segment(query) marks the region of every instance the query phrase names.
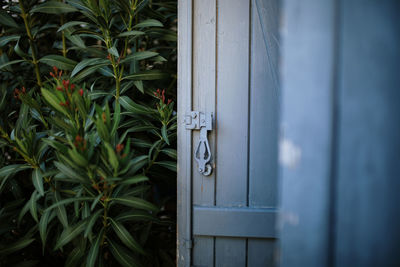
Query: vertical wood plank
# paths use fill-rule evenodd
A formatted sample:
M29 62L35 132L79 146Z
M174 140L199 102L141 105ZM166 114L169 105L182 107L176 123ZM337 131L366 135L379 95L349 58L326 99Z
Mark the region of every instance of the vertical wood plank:
M271 267L275 265L275 253L276 243L275 239L267 239L269 240L261 239L248 239L248 255L247 266L250 267L266 266Z
M249 177L249 206L258 207L276 207L277 201L277 180L278 116L279 107L278 68L278 5L277 0L252 0L252 27L251 41L250 104Z
M399 104L400 64L400 1L368 1L346 0L341 2L340 30L339 100L340 106L338 120L340 122L338 134L339 146L338 152L336 210L336 266L400 266L400 211L398 205L400 201L400 153L400 108Z
M216 84L215 80L216 74L216 23L217 19L216 14L216 0L194 0L193 5L193 97L193 110L195 110L215 113L215 88ZM197 170L197 162L193 159L192 164L193 168L192 172L193 182L193 205L206 206L212 206L215 202L215 171L209 176L201 175ZM204 237L194 236L193 257L193 262L194 266L212 266L214 259L214 237ZM215 131L211 131L208 135L208 139L210 144L211 154L215 156ZM199 131L193 131L193 141L192 154L194 153L199 136ZM213 156L212 163L216 160Z
M307 0L303 1L287 0L283 2L282 14L283 21L282 36L282 87L282 105L281 124L283 131L280 154L282 185L281 196L281 248L282 266L307 266L311 267L327 266L329 257L328 251L330 222L331 173L333 118L333 88L335 57L335 0Z
M191 247L189 241L191 238L191 150L191 131L186 130L184 124L184 119L185 113L191 111L192 105L192 13L192 0L178 0L178 26L179 30L178 41L178 119L178 127L177 134L179 139L177 150L178 154L177 165L177 222L178 233L177 256L177 265L183 267L189 267L191 264Z
M249 143L249 190L248 203L249 207L276 207L277 203L278 179L277 174L278 164L277 160L278 156L278 128L279 94L278 71L279 37L278 28L279 12L277 0L252 0L251 11L251 50L250 73L250 127L249 134L250 138ZM248 239L247 255L247 266L274 266L275 239Z
M216 185L217 189L216 196L216 202L218 206L246 206L247 198L247 168L248 136L249 70L249 0L218 0L217 49L217 107L216 111L217 131L217 149L216 168L217 176ZM246 266L246 240L233 238L216 238L215 248L216 266Z

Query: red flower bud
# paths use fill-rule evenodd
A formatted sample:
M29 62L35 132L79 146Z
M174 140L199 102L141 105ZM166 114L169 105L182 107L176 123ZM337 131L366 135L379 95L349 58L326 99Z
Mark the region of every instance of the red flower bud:
M116 149L117 153L119 153L124 149L124 145L122 144L117 144Z
M63 90L61 86L57 86L56 89L56 90L60 91L64 91Z
M80 97L81 96L83 96L84 92L82 88L79 90Z

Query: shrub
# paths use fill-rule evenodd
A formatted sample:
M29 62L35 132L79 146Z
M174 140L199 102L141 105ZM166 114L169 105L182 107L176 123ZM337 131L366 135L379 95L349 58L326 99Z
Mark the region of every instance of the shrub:
M1 34L0 41L0 137L0 266L53 266L63 264L68 266L175 266L175 230L176 114L174 107L176 76L176 2L137 0L100 0L28 1L2 2L0 13Z

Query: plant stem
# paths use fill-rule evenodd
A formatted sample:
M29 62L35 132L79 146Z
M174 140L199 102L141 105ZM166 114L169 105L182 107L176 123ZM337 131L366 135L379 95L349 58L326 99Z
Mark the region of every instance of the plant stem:
M40 88L42 85L42 83L40 75L40 71L37 58L36 51L34 43L34 39L31 32L29 25L29 16L25 11L23 6L22 1L19 1L22 14L21 15L24 21L25 29L29 39L29 43L32 53L32 62L34 66L37 82Z
M66 59L67 56L66 41L64 30L62 32L61 30L62 38L62 51L63 55ZM64 24L64 16L65 15L61 14L60 22L61 26Z

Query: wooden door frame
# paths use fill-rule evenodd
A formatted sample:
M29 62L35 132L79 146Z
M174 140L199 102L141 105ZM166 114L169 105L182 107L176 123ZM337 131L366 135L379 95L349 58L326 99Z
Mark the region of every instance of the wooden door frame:
M178 103L178 115L177 119L178 123L177 136L178 140L177 151L178 156L177 163L177 266L190 266L191 261L192 235L191 223L192 183L192 172L191 168L192 164L192 155L191 151L192 145L192 132L185 129L184 125L185 113L191 111L192 107L192 26L193 0L178 0L178 77L177 81L178 87L177 91Z

